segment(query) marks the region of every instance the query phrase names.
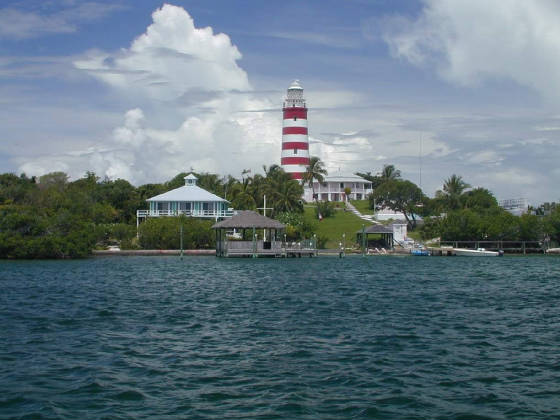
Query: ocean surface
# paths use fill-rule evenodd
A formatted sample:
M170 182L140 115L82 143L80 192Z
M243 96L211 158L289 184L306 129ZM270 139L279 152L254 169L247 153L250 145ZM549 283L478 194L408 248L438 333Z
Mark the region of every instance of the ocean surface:
M112 257L70 261L0 261L0 418L230 419L237 418L288 419L396 418L465 419L560 418L560 257L453 258L433 257L354 257L343 258L261 259L222 259L208 257Z

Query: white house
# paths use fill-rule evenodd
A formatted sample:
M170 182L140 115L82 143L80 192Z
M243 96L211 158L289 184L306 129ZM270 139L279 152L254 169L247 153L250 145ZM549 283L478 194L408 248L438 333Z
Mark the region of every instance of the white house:
M219 218L231 217L235 212L229 206L229 202L226 200L201 188L196 185L197 179L192 173L184 177L186 185L145 200L149 203L149 210L137 210L137 222L148 217L174 216L183 215L204 218L212 218L216 220Z
M337 201L356 200L361 200L366 199L368 194L372 192L372 185L370 181L353 174L345 174L337 172L324 177L324 182L320 183L316 181L314 183L314 193L319 201ZM312 188L306 185L304 189L304 200L309 202L314 200ZM349 188L351 192L346 198L345 188Z
M520 216L528 212L529 206L527 198L518 198L516 199L508 199L499 201L499 206L503 208L507 211L516 216Z

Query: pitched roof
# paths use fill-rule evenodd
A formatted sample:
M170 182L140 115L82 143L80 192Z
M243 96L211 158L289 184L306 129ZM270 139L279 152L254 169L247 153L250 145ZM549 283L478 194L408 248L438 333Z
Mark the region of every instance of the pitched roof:
M388 233L393 234L393 229L389 227L380 224L377 224L366 227L365 232L366 234L375 233ZM355 233L361 234L363 230L360 230Z
M168 201L191 202L226 202L228 201L195 185L185 185L180 187L148 199L145 201Z
M244 211L239 211L235 216L217 223L212 226L213 229L226 228L261 228L284 229L285 225L273 219L263 216L258 213L253 211L246 210Z
M324 182L347 182L370 183L372 182L354 174L348 173L343 173L338 171L336 172L330 173L324 177Z

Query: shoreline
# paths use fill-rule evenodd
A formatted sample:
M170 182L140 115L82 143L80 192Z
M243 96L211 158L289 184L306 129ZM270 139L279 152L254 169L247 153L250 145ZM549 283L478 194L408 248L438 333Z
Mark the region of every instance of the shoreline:
M181 255L181 250L160 250L157 249L153 250L92 250L92 256L146 256L169 255ZM215 256L216 252L214 249L190 249L188 250L183 250L183 255L211 256Z
M181 255L181 250L160 250L157 249L153 250L92 250L92 257L119 256L177 256ZM215 256L217 252L213 249L189 249L187 250L183 250L183 255L194 256ZM317 252L318 256L339 256L341 250L337 249L322 249ZM410 254L407 252L389 252L386 254L365 254L369 256L406 255ZM346 251L345 255L361 255L361 252L354 252Z

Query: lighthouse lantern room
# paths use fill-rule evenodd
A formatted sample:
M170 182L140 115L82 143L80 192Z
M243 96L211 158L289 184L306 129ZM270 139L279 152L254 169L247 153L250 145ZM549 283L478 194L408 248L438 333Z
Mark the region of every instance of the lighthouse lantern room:
M307 110L302 88L297 79L288 88L286 97L283 106L283 121L281 165L285 172L289 173L293 179L301 179L309 164L309 148L308 135Z

